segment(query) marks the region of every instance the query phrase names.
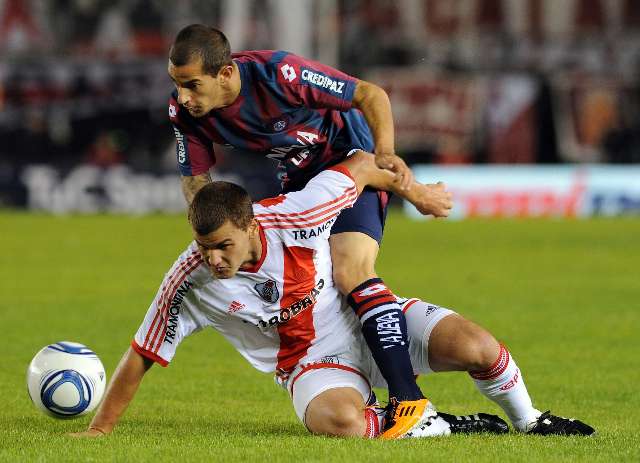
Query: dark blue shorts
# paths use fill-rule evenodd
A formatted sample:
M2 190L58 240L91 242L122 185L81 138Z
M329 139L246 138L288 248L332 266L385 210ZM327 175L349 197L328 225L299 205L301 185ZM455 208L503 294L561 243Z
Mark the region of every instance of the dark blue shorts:
M360 232L369 236L375 240L380 244L382 239L389 198L389 193L375 190L369 188L365 188L357 200L352 208L342 210L332 228L331 233L332 235L345 232Z

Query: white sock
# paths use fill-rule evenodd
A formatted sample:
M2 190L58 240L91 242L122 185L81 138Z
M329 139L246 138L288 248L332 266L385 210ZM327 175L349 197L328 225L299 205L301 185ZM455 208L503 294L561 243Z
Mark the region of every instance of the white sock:
M366 427L365 432L363 438L376 438L382 431L384 422L385 410L378 406L367 406L365 409L365 419Z
M498 404L505 412L516 429L523 432L528 431L535 422L541 412L534 408L520 371L509 352L504 346L500 344L500 351L497 361L486 371L469 372L480 392L488 398Z

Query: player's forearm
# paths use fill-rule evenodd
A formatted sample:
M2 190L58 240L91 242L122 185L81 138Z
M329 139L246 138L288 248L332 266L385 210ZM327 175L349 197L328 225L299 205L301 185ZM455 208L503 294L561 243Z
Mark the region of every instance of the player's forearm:
M394 128L391 104L387 93L381 88L371 83L363 81L358 81L353 98L353 106L360 110L363 114L372 133L376 154L381 153L395 153L394 140Z
M382 183L386 184L386 188L380 186L375 188L389 191L406 200L416 207L417 210L424 215L432 215L435 217L448 217L453 205L453 201L452 194L446 190L446 186L441 182L437 184L423 184L414 180L408 188L404 189L400 188L393 175L391 175L391 180L388 178L390 173L386 170L382 170L381 179Z
M105 397L89 426L89 429L97 430L105 434L110 433L120 417L124 412L134 396L147 370L154 364L140 355L130 347L121 360L108 386Z
M425 185L415 181L406 189L401 189L393 173L388 170L377 168L374 157L371 153L360 151L341 163L351 172L359 194L366 185L379 190L389 191L405 199L415 206L421 214L439 217L447 217L453 205L451 193L447 191L445 184L429 184Z
M199 175L191 176L182 176L181 179L182 190L188 205L190 205L195 195L202 187L206 185L212 181L210 174L208 172Z
M396 193L396 189L404 198L407 193L406 191L400 192L398 187L394 180L395 178L394 174L387 170L378 168L375 163L373 154L362 151L358 151L341 163L348 168L356 184L359 194L365 186L369 186L378 190L389 191Z

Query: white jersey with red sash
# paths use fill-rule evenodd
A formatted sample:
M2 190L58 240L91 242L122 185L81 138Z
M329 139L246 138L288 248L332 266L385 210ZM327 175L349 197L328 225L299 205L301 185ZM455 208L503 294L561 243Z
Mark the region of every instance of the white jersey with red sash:
M254 205L255 216L260 225L262 256L254 268L238 272L233 278L217 280L212 277L194 243L180 256L166 275L162 284L132 342L132 347L140 354L164 366L172 360L178 346L185 337L207 326L215 328L258 370L266 372L276 371L287 374L298 365L323 361L324 357L347 351L356 342L360 342L360 324L333 284L331 259L328 240L332 224L342 209L352 206L357 197L356 186L348 171L339 166L319 173L303 190L268 199Z

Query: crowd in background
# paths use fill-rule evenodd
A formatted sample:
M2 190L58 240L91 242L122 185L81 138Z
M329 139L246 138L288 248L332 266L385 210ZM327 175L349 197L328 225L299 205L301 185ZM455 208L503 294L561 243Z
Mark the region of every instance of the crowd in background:
M135 169L153 172L174 171L173 135L166 117L166 101L172 86L166 75L166 54L177 29L197 21L220 27L228 33L233 49L285 48L335 66L357 76L379 83L391 94L396 116L399 149L411 162L444 163L481 163L640 162L640 2L633 0L310 0L172 0L0 0L0 171L0 203L15 194L15 180L25 165L51 163L65 170L84 163L104 167L125 164ZM234 164L235 155L222 157L222 167Z

